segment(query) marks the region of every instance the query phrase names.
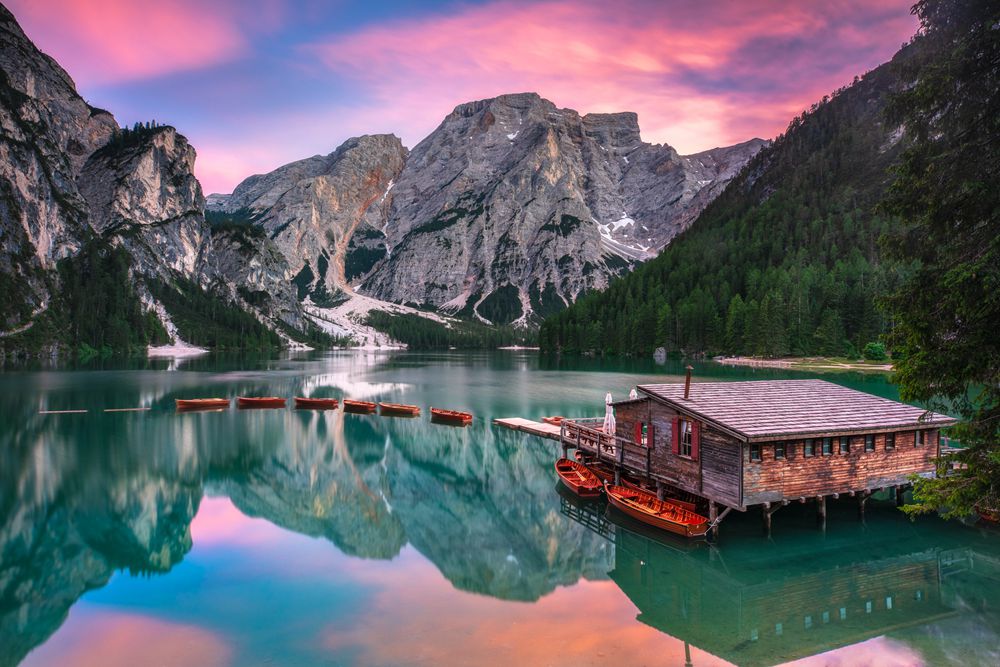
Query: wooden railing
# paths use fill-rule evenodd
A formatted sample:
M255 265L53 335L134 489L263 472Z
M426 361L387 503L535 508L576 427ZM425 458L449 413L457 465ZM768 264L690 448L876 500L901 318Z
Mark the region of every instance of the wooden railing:
M602 431L603 418L581 418L561 421L560 441L565 445L591 453L600 461L608 463L649 476L651 471L651 453L653 448L619 436Z

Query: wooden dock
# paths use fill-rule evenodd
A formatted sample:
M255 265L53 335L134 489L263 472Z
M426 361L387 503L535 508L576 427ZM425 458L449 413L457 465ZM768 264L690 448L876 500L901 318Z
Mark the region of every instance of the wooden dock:
M497 418L493 420L493 424L513 430L522 432L556 441L560 440L561 427L554 425L522 418L513 417L515 418Z

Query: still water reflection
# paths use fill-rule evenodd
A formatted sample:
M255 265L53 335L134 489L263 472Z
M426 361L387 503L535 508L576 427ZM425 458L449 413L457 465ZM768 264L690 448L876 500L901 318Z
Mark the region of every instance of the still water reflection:
M807 508L793 505L776 514L772 540L760 537L759 516L729 515L718 548L674 542L625 522L612 523L600 504L582 504L558 491L552 467L554 444L493 428L488 421L496 416L589 415L601 410L603 394L681 372L679 365L572 363L551 366L532 354L508 352L487 355L335 354L275 360L199 359L165 368L158 362L125 368L8 371L0 381L0 665L497 664L767 664L1000 665L1000 534L931 518L910 524L888 503L876 504L861 525L849 504L833 505L825 532L819 532ZM174 414L173 398L243 394L348 396L470 409L478 419L466 430L434 425L426 421L283 410ZM837 375L826 378L892 398L896 391L880 376ZM775 371L734 370L702 365L697 377L779 377ZM104 413L104 408L151 407L147 412ZM87 409L87 414L39 415L56 409Z

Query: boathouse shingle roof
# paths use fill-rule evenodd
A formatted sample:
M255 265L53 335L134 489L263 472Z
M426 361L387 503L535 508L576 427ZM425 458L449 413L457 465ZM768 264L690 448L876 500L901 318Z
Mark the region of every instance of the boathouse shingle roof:
M957 422L953 418L892 400L879 397L818 379L722 382L692 382L688 399L684 399L684 384L639 385L638 390L654 398L675 406L682 411L715 423L747 440L756 441L785 437L901 429L900 430L948 426Z

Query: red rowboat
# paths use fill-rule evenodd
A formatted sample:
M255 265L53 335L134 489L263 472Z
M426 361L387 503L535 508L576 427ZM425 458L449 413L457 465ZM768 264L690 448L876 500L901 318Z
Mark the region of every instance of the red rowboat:
M237 397L237 406L242 409L253 408L281 408L286 406L286 399L278 397Z
M344 411L359 414L370 414L376 412L376 403L372 402L347 399L343 399L343 403Z
M294 397L295 409L333 410L337 409L339 404L337 399L333 398L312 398Z
M980 518L984 521L996 524L1000 524L1000 510L976 504L975 509Z
M545 423L556 426L560 426L565 417L559 416L550 416L548 417L543 417L542 421Z
M208 398L204 399L175 399L176 407L179 410L196 410L223 409L230 407L230 400L225 398Z
M465 426L472 423L473 417L472 413L430 407L432 421L438 421L446 423Z
M614 484L614 470L610 465L595 461L594 457L576 449L574 453L576 460L584 465L602 481ZM666 489L667 501L676 504L689 511L697 512L696 502L675 497L679 494L687 494L680 490ZM644 485L634 478L623 472L619 477L621 485L630 488L649 493L656 494L655 490Z
M557 474L564 485L576 494L582 497L598 497L602 489L602 484L600 479L584 465L570 459L562 458L554 463Z
M708 530L708 520L704 517L688 510L669 500L660 500L653 494L644 491L623 486L618 486L605 482L604 488L610 504L623 513L645 524L687 537L704 536Z
M420 410L419 406L413 405L380 402L379 406L382 415L395 416L409 416L414 417L420 415Z

